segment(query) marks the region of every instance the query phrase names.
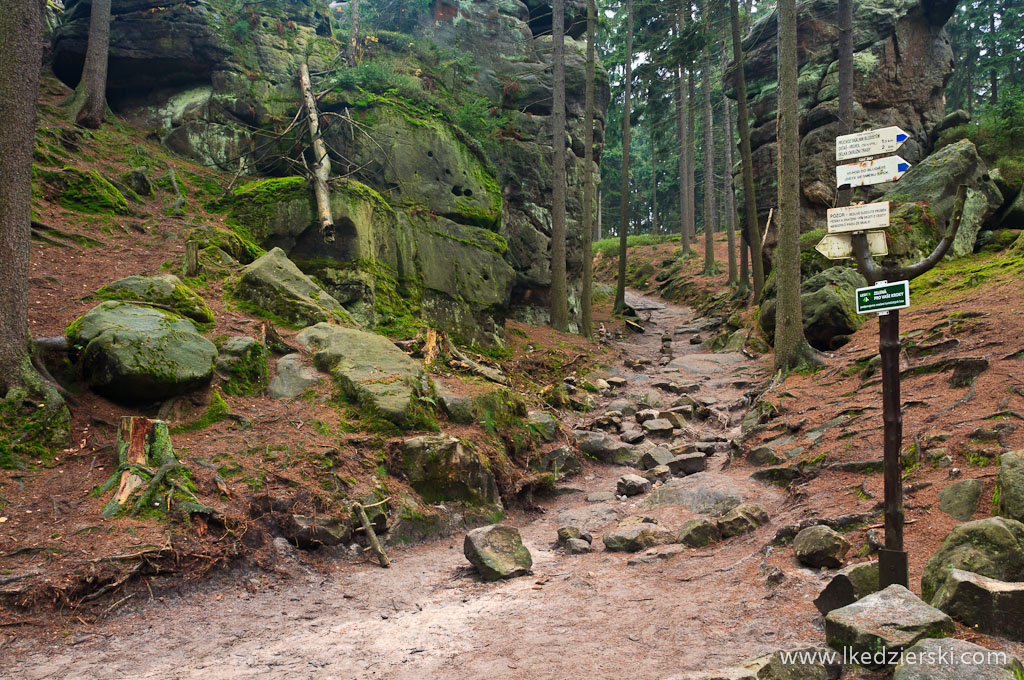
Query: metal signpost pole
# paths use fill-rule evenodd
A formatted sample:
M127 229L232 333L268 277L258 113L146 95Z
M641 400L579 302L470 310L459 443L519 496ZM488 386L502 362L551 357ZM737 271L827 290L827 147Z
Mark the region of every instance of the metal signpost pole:
M894 584L908 586L908 556L904 549L904 516L901 457L902 437L902 418L899 359L900 350L899 327L899 310L879 313L879 326L883 403L884 441L884 510L885 548L879 551L879 588Z

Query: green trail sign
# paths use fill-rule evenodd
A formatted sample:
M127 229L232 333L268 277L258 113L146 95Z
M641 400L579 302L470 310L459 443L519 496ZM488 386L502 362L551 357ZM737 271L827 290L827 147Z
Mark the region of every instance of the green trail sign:
M884 282L871 287L860 288L855 291L856 297L856 312L860 315L875 312L882 312L909 307L909 281L904 280L890 283Z

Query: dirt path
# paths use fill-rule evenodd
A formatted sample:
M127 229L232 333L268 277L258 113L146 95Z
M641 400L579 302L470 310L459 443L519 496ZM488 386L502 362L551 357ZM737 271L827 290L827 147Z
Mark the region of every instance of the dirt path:
M822 577L767 549L776 528L796 515L779 491L750 483L743 472L724 470L726 443L696 480L701 488L727 491L764 506L773 519L768 527L697 551L669 545L638 556L600 551L571 557L551 547L558 526L571 519L599 536L628 514L648 514L673 529L695 514L683 504L644 508L642 498L588 503L589 493L613 491L623 468L590 464L572 485L581 490L545 504L545 512L512 517L534 557L534 576L493 584L481 583L465 566L461 536L395 552L389 571L367 563L341 565L328 578L311 573L295 562L296 577L275 586L266 578L223 577L185 595L147 604L91 637L76 633L57 645L18 640L8 646L18 660L0 670L3 678L319 678L562 678L571 676L652 678L720 667L782 645L822 642L821 621L810 602L823 585ZM695 434L730 438L737 435L745 384L763 377L763 370L740 354L705 354L689 342L693 320L691 311L632 296L631 301L646 321L647 333L622 340L619 365L611 370L629 381L621 395L642 395L658 381L700 382L695 397L710 408L711 417L695 424ZM672 334L672 361L659 366L662 333ZM651 364L628 370L622 360L651 359ZM674 396L660 391L667 403Z

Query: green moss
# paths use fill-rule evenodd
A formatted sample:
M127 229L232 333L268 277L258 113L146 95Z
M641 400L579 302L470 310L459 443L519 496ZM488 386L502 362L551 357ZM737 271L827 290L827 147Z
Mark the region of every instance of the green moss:
M211 392L211 403L201 416L192 422L180 425L172 428L171 432L176 434L195 431L204 429L225 419L230 412L230 407L216 389Z
M253 342L245 352L239 355L231 355L231 360L227 368L228 379L225 383L223 389L226 394L236 396L256 396L262 393L265 388L268 371L266 350L260 342Z
M0 469L25 469L36 461L48 464L63 444L53 440L54 421L52 412L30 398L27 392L16 390L0 401Z
M59 204L66 209L95 214L120 215L130 215L131 211L126 198L111 182L95 170L83 171L70 167L65 167L62 171L39 170L36 174L56 192Z
M363 183L350 179L340 179L332 182L331 189L355 200L371 204L374 214L385 219L393 219L396 212L380 193Z

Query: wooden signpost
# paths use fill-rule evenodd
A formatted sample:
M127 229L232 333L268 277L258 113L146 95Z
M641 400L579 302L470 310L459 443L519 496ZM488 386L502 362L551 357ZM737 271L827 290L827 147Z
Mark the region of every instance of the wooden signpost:
M899 309L909 307L909 281L934 267L948 251L959 227L966 197L966 185L958 188L953 214L944 236L928 258L911 266L877 266L872 256L888 254L878 246L879 235L884 240L883 229L889 225L889 202L835 208L828 211L828 234L816 248L832 260L845 257L846 249L835 244L839 237L850 238L850 249L860 272L870 285L856 290L857 313L878 313L882 380L884 437L884 508L885 548L879 551L879 587L884 588L895 583L907 587L909 582L907 553L904 549L904 515L901 466L902 426L899 361ZM895 152L907 139L908 135L897 126L837 137L836 160L841 161ZM897 155L837 166L837 188L848 188L897 181L911 166Z

